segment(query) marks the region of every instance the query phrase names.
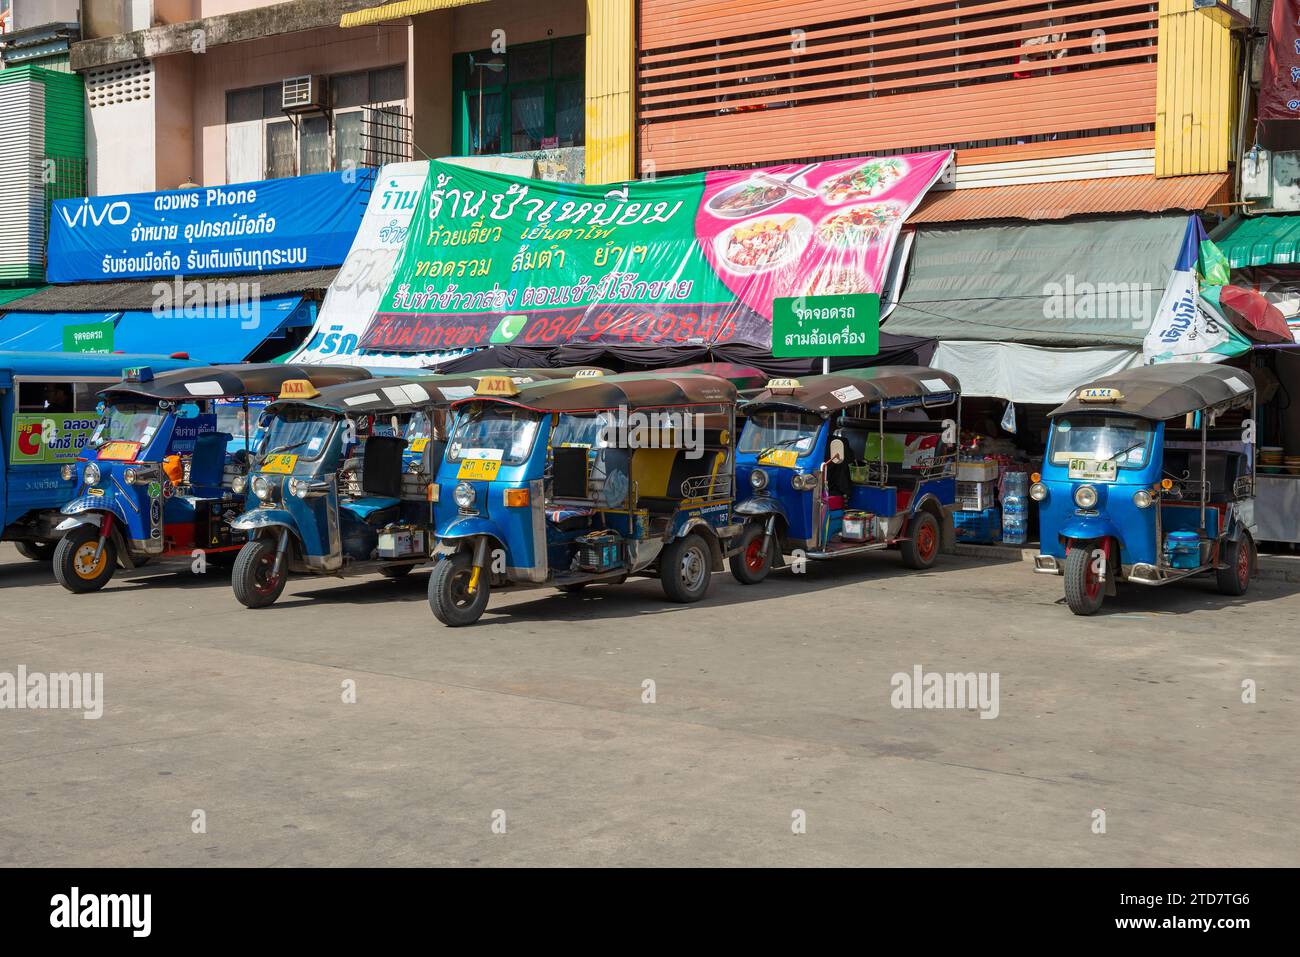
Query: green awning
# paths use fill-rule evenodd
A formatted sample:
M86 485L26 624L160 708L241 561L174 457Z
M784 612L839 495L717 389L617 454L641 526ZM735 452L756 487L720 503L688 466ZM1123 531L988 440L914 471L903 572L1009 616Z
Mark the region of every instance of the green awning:
M1218 245L1227 258L1231 268L1300 263L1300 215L1263 215L1250 217L1237 216L1213 231L1210 236Z

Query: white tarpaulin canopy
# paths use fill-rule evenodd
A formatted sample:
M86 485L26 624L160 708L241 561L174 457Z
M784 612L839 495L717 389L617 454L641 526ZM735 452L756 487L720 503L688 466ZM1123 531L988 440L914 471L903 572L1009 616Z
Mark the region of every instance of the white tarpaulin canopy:
M1017 403L1058 404L1066 399L1075 388L1093 379L1143 365L1141 348L1092 346L1071 348L1036 346L1005 342L971 341L945 341L938 344L930 365L958 376L963 395L1001 398Z

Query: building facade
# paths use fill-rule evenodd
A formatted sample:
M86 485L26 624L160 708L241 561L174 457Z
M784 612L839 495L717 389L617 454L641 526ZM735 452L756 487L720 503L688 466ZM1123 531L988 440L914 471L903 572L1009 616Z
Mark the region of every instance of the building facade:
M84 40L73 48L72 65L86 81L92 191L101 194L173 188L189 182L205 186L297 175L445 155L504 154L534 157L541 174L555 179L624 178L632 174L631 110L632 0L410 0L385 5L348 0L299 0L271 5L248 0L162 0L124 5L116 0L87 0ZM623 55L610 57L611 39L622 38Z

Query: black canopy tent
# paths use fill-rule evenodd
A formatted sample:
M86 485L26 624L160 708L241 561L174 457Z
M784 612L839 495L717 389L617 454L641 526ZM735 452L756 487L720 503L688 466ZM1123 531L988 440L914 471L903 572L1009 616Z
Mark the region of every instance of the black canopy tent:
M1096 412L1101 411L1121 413L1156 421L1161 421L1220 405L1254 393L1254 380L1249 373L1236 368L1202 363L1164 363L1135 369L1098 379L1085 385L1063 404L1049 414L1053 417L1080 411ZM1099 390L1109 394L1089 398L1085 395Z
M620 345L571 343L555 347L500 345L481 350L437 366L438 372L461 373L491 368L513 368L598 365L623 371L638 371L708 362L724 362L755 367L772 377L794 377L822 372L822 360L818 358L774 358L767 349L741 344ZM831 370L887 365L928 366L937 340L881 332L879 354L865 357L837 357L830 360Z

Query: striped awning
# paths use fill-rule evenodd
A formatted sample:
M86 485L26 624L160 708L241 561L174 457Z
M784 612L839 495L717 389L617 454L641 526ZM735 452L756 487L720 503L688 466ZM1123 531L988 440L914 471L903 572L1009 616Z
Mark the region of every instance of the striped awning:
M485 0L396 0L396 2L385 3L362 10L344 13L340 21L340 27L345 28L377 24L387 21L466 6L471 4L485 2Z

